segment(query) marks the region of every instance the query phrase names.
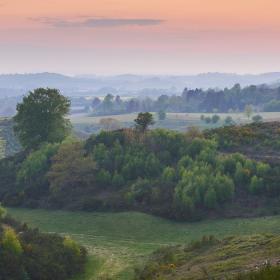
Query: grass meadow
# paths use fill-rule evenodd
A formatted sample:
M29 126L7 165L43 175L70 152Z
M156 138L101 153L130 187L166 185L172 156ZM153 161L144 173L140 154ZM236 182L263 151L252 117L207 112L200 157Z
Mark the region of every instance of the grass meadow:
M43 210L17 209L9 209L9 214L23 222L27 222L30 226L37 227L46 232L53 232L70 236L88 248L90 259L86 273L84 277L74 280L92 280L101 279L128 280L133 278L133 266L136 264L141 264L146 257L153 251L163 246L179 244L185 244L191 241L200 239L203 235L214 235L219 238L235 235L244 235L262 233L280 233L280 216L246 219L213 220L191 223L178 223L141 213L132 212L116 213L93 213Z
M201 114L207 117L211 117L216 114L219 115L222 120L229 116L230 116L236 121L247 122L248 120L247 116L242 112L238 113L167 113L167 120L172 120L195 121L200 121ZM98 124L102 118L113 118L121 122L132 122L138 116L135 112L130 114L126 114L106 116L98 116L76 115L71 115L71 121L73 124L82 123L93 123ZM264 121L276 121L280 120L280 112L261 112L252 114L255 115L259 114L263 117Z
M235 123L240 124L244 124L250 122L250 121L244 113L217 113L220 117L220 121L215 124L207 124L199 118L203 115L206 117L212 117L214 113L166 113L166 119L162 121L158 121L155 113L154 113L156 122L153 128L164 128L174 130L182 131L186 131L190 127L195 126L202 129L207 129L219 127L224 125L224 121L226 117L231 116ZM134 119L138 116L135 112L131 114L128 114L105 116L72 115L70 118L71 122L76 130L81 131L88 133L95 133L99 132L103 128L100 124L100 120L106 118L112 118L119 122L120 127L132 127ZM253 113L252 116L258 114L262 116L264 121L280 121L280 112L262 112L260 113Z

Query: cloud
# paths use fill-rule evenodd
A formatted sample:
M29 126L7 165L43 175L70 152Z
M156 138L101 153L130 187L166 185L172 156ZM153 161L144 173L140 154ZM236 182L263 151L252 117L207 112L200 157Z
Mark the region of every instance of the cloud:
M120 18L106 18L88 17L85 19L81 20L81 18L76 19L72 20L68 20L61 18L39 17L41 18L28 18L31 20L35 21L54 27L64 28L73 27L99 28L129 26L152 26L161 24L166 21L161 19L141 18L130 18L126 19Z

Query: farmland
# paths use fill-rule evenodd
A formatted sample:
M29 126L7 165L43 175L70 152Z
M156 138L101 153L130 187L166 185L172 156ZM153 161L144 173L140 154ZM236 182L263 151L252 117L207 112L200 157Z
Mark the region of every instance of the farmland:
M263 233L280 233L279 221L280 216L276 216L263 218L219 220L209 220L193 223L177 223L148 215L135 212L111 213L93 213L58 211L38 210L16 209L9 209L9 213L14 217L46 232L54 232L72 237L88 248L91 258L87 273L87 277L78 280L108 279L110 276L114 279L131 279L133 274L133 266L143 262L146 257L155 250L163 246L189 243L190 241L197 240L206 235L214 235L220 239L226 236Z

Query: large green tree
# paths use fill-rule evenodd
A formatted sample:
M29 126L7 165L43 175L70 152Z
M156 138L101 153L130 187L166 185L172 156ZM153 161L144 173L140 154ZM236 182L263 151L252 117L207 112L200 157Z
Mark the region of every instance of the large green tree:
M17 105L17 113L14 118L15 124L15 132L24 148L36 148L42 143L46 142L53 143L62 141L69 132L70 124L69 120L64 117L69 113L70 105L70 100L62 95L57 89L49 89L39 88L29 92L29 94L23 98L23 101Z
M136 128L140 130L141 132L145 132L148 128L150 126L154 124L154 119L152 114L148 112L142 113L143 112L139 113L137 117L134 121L136 125Z

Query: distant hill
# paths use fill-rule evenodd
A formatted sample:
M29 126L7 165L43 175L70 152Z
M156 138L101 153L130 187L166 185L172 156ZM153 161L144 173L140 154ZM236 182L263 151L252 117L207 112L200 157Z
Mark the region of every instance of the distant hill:
M221 73L208 73L196 75L177 76L175 75L166 76L156 75L128 75L106 76L76 76L72 77L54 73L17 74L0 75L0 95L5 96L12 96L24 94L27 91L39 87L54 87L62 90L69 95L80 95L96 93L106 93L116 91L120 94L135 93L145 94L145 90L150 89L169 89L171 93L181 92L185 87L192 88L219 88L230 87L239 82L241 86L265 84L277 84L280 80L280 72L274 73L267 73L255 75L249 74L245 75Z

